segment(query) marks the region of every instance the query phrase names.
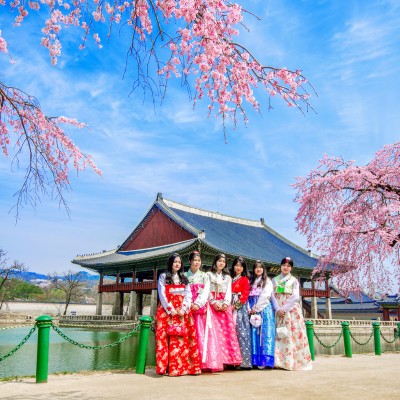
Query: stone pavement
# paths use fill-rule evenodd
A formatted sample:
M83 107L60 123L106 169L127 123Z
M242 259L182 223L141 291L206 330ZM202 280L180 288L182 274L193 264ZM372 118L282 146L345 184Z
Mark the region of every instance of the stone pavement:
M145 375L122 373L101 372L60 375L50 375L47 383L36 384L34 378L25 378L18 381L0 382L0 399L17 400L75 399L80 400L117 399L121 400L130 399L151 400L155 399L194 400L237 400L265 399L278 400L331 400L385 400L400 399L400 353L388 353L381 356L369 355L353 355L353 359L340 356L318 356L314 362L312 371L302 372L292 372L277 370L226 371L214 374L206 373L199 376L169 377L156 375L153 369L147 369Z

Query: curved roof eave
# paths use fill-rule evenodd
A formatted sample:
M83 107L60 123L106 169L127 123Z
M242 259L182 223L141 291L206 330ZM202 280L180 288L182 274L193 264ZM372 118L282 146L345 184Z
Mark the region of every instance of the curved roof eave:
M74 259L72 262L90 270L98 272L103 272L107 271L128 269L134 267L136 268L143 264L146 265L159 261L165 263L166 257L172 253L186 251L196 247L199 239L195 238L185 241L157 247L158 248L143 249L131 251L118 251L103 257L94 257L91 259L87 258L83 260Z

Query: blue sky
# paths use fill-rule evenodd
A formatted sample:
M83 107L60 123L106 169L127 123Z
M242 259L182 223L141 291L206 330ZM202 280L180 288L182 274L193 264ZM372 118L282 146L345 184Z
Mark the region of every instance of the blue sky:
M290 185L297 176L305 176L325 153L355 160L359 164L366 164L382 145L398 141L400 125L398 89L400 85L400 7L397 1L330 1L248 0L245 6L261 17L261 21L246 17L246 24L252 32L242 32L240 39L267 65L302 70L319 94L310 99L315 111L303 115L276 98L272 99L273 110L267 111L268 99L259 92L258 99L262 104L261 114L250 111L248 127L240 123L236 130L228 129L228 145L224 141L221 122L213 117L206 119L206 102L198 103L195 109L178 80L170 81L166 97L161 106L143 98L141 91L132 93L133 59L129 62L127 75L123 78L126 44L122 38L114 37L100 50L92 46L80 53L74 31L67 31L59 64L52 67L46 50L40 46L40 29L35 14L19 28L11 27L7 10L1 7L1 29L16 63L11 65L7 56L0 56L1 79L9 85L14 85L37 97L47 114L74 117L89 124L90 130L72 130L71 136L84 152L92 154L103 175L102 179L90 171L72 177L72 191L65 194L71 212L70 216L53 201L44 198L35 208L24 207L16 224L13 208L15 201L13 195L21 184L22 174L10 168L10 159L0 156L0 247L8 252L8 258L22 262L32 271L44 273L78 268L69 262L77 255L112 249L123 242L142 217L159 191L167 198L201 208L250 219L264 218L267 224L297 244L305 246L305 239L297 232L294 220L298 206L293 201L295 194Z

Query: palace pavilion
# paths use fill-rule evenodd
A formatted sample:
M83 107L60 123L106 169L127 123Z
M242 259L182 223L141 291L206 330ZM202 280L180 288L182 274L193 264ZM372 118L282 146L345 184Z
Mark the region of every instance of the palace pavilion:
M157 277L165 270L167 257L173 253L179 253L187 267L189 253L197 249L201 254L203 266L207 271L217 253L225 253L229 267L236 256L244 257L250 268L257 259L263 261L272 277L280 272L280 260L289 255L295 262L294 274L300 281L302 298L308 299L302 303L306 314L312 318L318 318L317 298L324 298L324 310L325 318L332 319L329 282L329 273L324 276L325 289L317 289L312 273L318 262L318 258L306 250L293 243L268 226L263 219L251 220L224 215L217 212L204 210L165 199L160 192L151 206L123 243L116 249L95 254L76 256L72 262L99 274L97 314L102 315L102 294L106 292L115 292L114 315L122 315L124 308L124 293L130 293L128 311L128 316L133 318L142 313L144 293L151 296L150 314L154 316L157 303Z

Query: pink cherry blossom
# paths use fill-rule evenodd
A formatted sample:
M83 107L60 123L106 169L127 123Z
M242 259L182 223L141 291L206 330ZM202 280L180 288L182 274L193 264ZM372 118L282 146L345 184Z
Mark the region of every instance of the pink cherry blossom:
M294 186L297 191L296 201L301 205L296 219L298 230L307 236L308 246L315 247L318 253L322 255L318 272L323 272L325 268L331 268L334 264L334 273L337 277L341 288L353 289L356 284L360 287L368 287L371 292L386 290L394 282L400 284L400 142L388 145L379 150L371 162L364 166L357 166L354 161L344 161L341 157L336 158L325 155L315 170L311 171L307 177L298 178Z

